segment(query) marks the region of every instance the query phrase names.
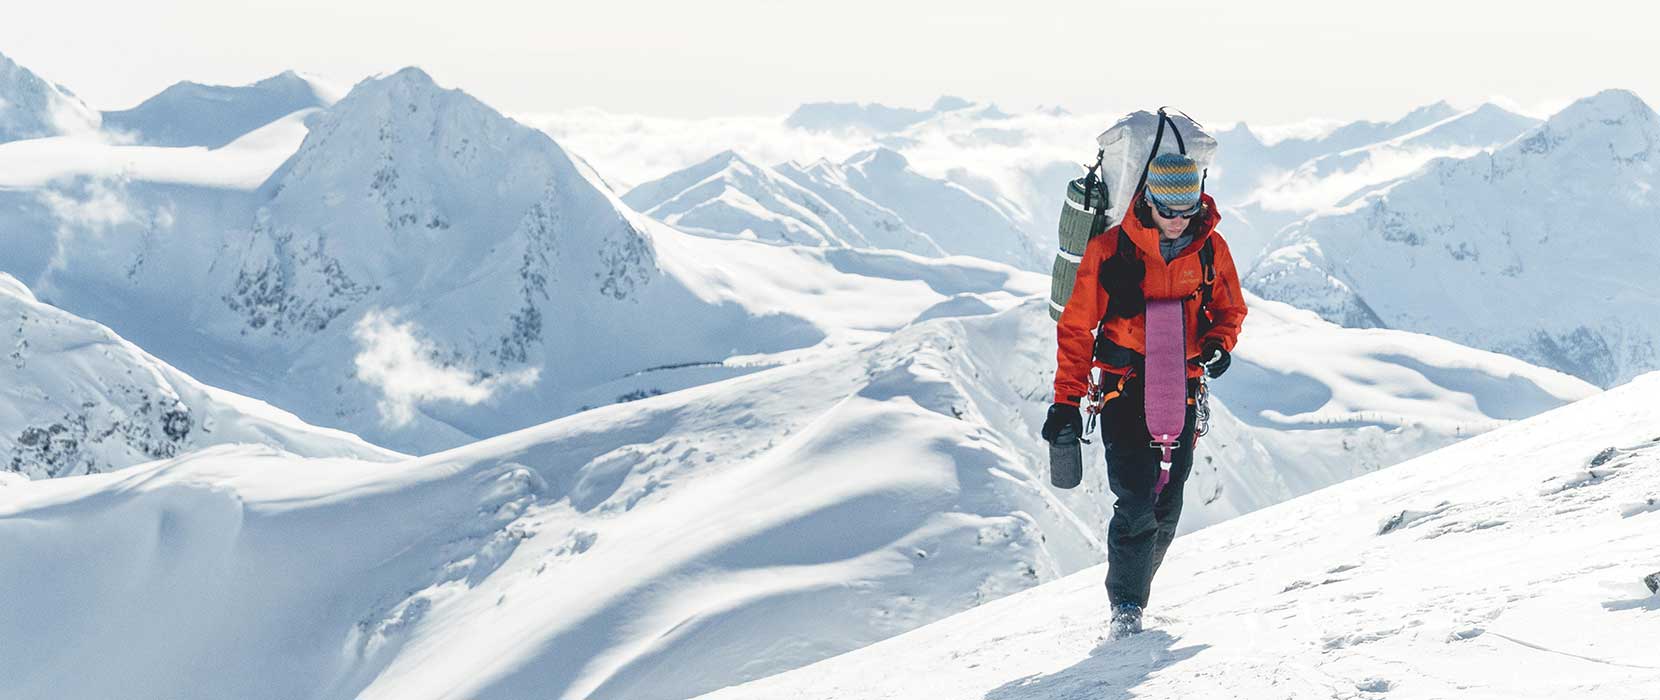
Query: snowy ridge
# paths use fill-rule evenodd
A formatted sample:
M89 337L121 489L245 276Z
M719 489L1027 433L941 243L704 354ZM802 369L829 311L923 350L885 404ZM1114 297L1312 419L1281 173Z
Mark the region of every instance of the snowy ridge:
M680 228L721 235L723 231L738 237L803 245L855 247L871 247L864 237L838 212L822 198L769 169L751 163L733 151L725 151L704 162L657 180L639 185L623 196L623 201L643 213Z
M109 471L218 444L246 442L268 445L296 455L389 461L407 456L377 448L348 433L306 425L290 414L259 401L203 385L116 336L109 329L38 302L17 279L0 272L0 321L4 321L8 381L0 390L0 470L38 479Z
M121 140L143 145L173 147L199 146L214 149L230 143L250 132L297 111L326 107L338 99L330 89L292 71L288 71L245 86L205 85L187 81L177 83L130 109L102 113L102 127Z
M1660 602L1638 580L1657 568L1660 479L1660 410L1651 397L1660 387L1660 374L1649 374L1622 387L1364 477L1177 539L1154 585L1147 631L1123 641L1102 642L1106 615L1103 568L1093 568L817 665L703 696L715 700L750 698L847 698L1042 699L1062 697L1397 698L1651 698L1660 692L1660 666L1652 653L1652 617Z
M1332 321L1355 326L1383 326L1424 332L1560 369L1602 386L1612 386L1660 364L1657 301L1637 290L1660 264L1660 254L1637 232L1649 229L1660 210L1660 117L1631 92L1612 90L1576 102L1540 126L1493 153L1433 162L1404 179L1362 194L1340 208L1309 218L1286 230L1247 277L1246 284L1261 295L1313 310ZM1402 286L1403 278L1423 283Z

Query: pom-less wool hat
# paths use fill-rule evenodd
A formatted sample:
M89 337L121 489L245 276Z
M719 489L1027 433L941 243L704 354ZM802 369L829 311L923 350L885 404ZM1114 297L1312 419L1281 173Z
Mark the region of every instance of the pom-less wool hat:
M1184 155L1172 152L1158 154L1148 167L1146 190L1151 197L1165 207L1179 212L1193 208L1199 203L1202 187L1201 177L1196 162Z

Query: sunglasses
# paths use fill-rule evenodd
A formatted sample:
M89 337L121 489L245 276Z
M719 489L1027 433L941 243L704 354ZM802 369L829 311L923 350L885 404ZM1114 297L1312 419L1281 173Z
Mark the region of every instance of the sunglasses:
M1160 203L1154 198L1150 196L1144 197L1155 209L1161 217L1169 219L1182 218L1190 218L1199 213L1203 205L1202 201L1196 203L1190 208L1179 211L1173 210Z

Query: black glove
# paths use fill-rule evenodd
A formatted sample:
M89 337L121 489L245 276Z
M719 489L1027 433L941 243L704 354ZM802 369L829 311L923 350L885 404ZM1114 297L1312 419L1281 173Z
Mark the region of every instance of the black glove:
M1219 342L1211 341L1205 344L1199 356L1198 363L1205 368L1206 374L1211 378L1216 378L1225 373L1231 364L1231 354L1223 348Z
M1064 430L1068 430L1071 437L1075 440L1082 435L1082 420L1078 406L1058 402L1051 405L1041 432L1043 439L1053 444L1058 440Z

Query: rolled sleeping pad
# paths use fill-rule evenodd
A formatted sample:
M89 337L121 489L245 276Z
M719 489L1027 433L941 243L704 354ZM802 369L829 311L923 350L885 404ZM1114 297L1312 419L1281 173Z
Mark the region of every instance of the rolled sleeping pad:
M1090 238L1101 232L1092 230L1099 213L1110 206L1106 190L1101 182L1097 180L1085 206L1085 178L1078 178L1069 183L1059 218L1059 246L1052 269L1050 312L1052 319L1058 321L1064 306L1071 296L1078 266Z
M1057 436L1057 440L1049 445L1051 483L1057 488L1070 489L1080 485L1082 473L1082 456L1079 436L1072 431L1071 426L1064 426Z

